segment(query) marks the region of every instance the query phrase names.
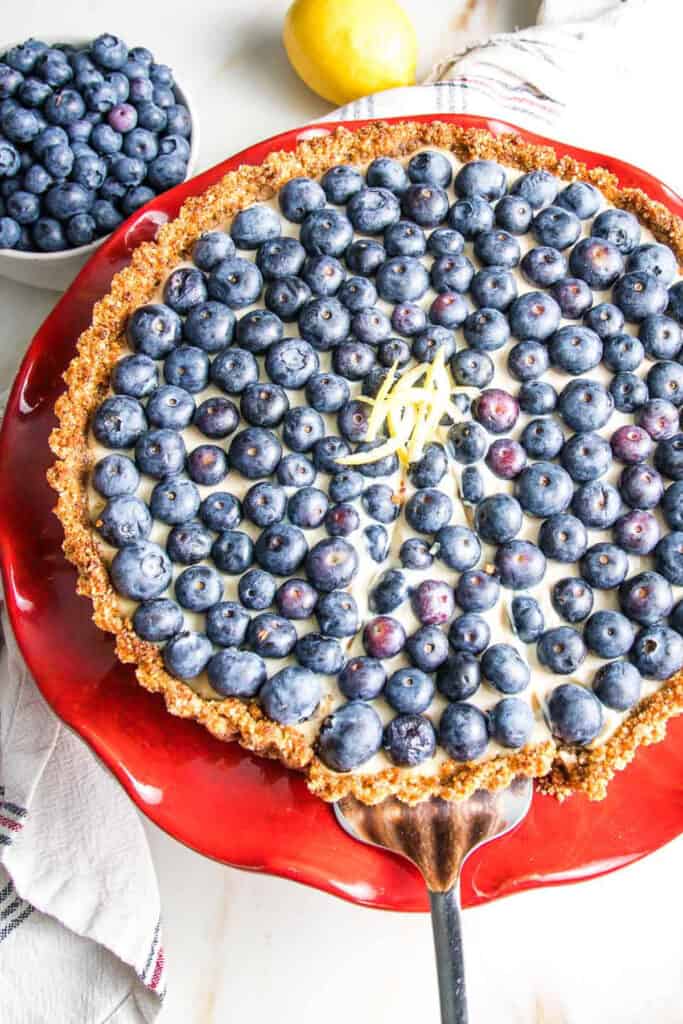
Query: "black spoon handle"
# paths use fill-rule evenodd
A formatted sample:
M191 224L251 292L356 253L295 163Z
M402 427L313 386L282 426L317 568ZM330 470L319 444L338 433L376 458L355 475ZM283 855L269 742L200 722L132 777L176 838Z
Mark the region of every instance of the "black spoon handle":
M442 1024L467 1024L468 1018L465 983L464 958L458 880L453 888L446 892L429 892L439 989Z

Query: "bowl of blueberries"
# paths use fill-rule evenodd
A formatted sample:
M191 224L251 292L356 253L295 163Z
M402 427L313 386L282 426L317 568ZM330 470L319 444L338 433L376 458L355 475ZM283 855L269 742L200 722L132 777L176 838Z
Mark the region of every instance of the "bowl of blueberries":
M188 178L196 161L198 146L197 123L188 94L175 82L171 68L157 62L146 47L129 48L121 38L106 32L95 39L48 42L34 38L2 48L0 60L0 276L34 286L62 291L106 236L151 199Z

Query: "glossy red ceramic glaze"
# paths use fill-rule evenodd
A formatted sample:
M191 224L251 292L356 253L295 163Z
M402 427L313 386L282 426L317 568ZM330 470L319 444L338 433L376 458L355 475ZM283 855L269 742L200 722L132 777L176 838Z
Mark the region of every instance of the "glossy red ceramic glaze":
M353 841L337 826L330 807L309 794L302 778L280 766L213 738L197 724L168 716L160 699L137 686L132 670L116 662L111 637L97 630L91 622L89 602L75 595L75 573L61 554L62 529L51 512L55 499L44 478L51 459L47 437L55 422L52 406L63 387L61 376L72 357L79 332L89 323L92 303L106 291L113 274L125 264L135 243L152 236L160 223L174 216L185 198L202 191L239 163L259 164L271 150L294 148L301 131L292 131L261 143L156 199L119 230L89 262L33 339L14 386L0 440L0 551L8 609L19 645L46 699L69 726L76 730L115 774L137 805L160 827L195 850L230 865L284 876L369 906L411 911L428 909L424 888L415 870L406 861ZM651 852L683 831L683 719L672 722L666 742L640 751L635 763L612 783L607 800L593 805L578 796L563 804L536 794L529 817L515 833L481 851L467 863L462 886L465 905L473 905L528 888L583 879L619 868ZM611 167L623 185L638 186L682 216L682 201L654 178L624 163L520 132L529 142L547 144L588 164ZM441 117L466 126L486 128L496 134L516 129L507 124L474 117Z

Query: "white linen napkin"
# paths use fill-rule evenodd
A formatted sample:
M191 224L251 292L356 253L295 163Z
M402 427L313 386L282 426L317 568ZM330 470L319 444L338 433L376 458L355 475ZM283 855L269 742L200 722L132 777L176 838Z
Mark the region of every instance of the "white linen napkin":
M3 1024L41 1024L48 1019L64 1024L152 1022L159 1012L166 987L159 919L159 893L149 851L136 811L122 790L81 741L62 725L42 698L21 659L4 617L5 644L0 656L0 1010ZM327 115L334 120L459 111L504 119L541 134L624 158L647 168L675 188L683 189L683 167L677 158L678 133L670 110L676 98L677 52L683 6L672 0L572 0L543 0L536 27L491 38L439 64L424 85L369 96Z

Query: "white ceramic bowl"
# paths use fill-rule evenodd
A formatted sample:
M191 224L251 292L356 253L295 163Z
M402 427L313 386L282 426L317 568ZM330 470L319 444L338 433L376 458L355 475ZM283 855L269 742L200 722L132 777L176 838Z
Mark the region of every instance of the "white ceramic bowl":
M103 236L86 245L53 253L28 252L0 248L0 276L18 282L39 288L55 291L64 291L89 258L108 236ZM190 153L185 181L191 177L197 162L199 139L198 119L190 95L176 83L175 90L178 100L188 108L192 123L192 133L190 143ZM91 40L82 38L64 37L45 37L36 33L42 39L50 45L65 44L80 47L87 45ZM20 44L21 40L0 46L0 53L4 53L14 46Z

